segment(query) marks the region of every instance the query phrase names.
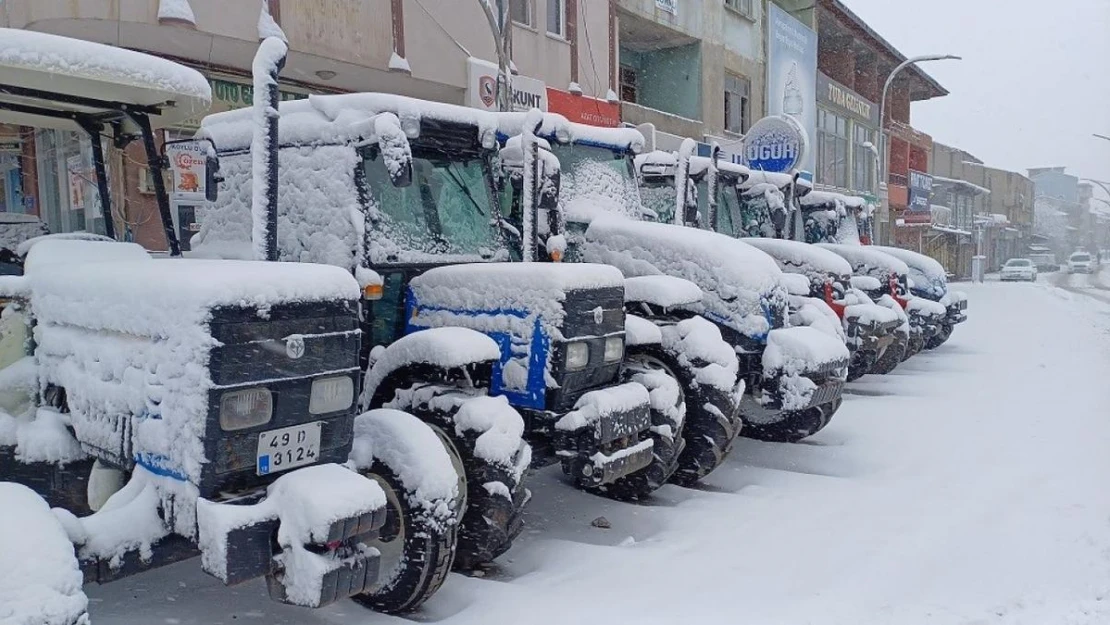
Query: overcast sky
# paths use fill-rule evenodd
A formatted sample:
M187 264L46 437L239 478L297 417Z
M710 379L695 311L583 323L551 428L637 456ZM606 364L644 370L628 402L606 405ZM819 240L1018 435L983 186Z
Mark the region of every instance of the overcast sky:
M1110 136L1110 0L931 0L911 3L904 0L841 0L907 57L925 54L955 54L965 57L963 61L939 61L921 64L951 95L912 105L911 124L940 142L965 149L991 166L1023 172L1033 166L1067 166L1070 173L1110 182L1110 142L1092 137L1093 132Z

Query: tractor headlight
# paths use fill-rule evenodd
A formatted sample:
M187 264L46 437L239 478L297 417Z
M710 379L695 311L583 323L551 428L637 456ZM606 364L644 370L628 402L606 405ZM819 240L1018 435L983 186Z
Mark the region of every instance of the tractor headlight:
M310 394L309 409L310 414L317 415L345 410L353 403L354 393L353 380L348 376L337 376L333 377L320 378L313 381Z
M624 348L624 339L619 336L614 336L606 339L604 346L604 361L608 363L618 362L623 358Z
M566 349L566 360L565 367L567 371L575 371L585 368L589 362L589 347L587 343L582 341L567 344Z
M226 392L221 396L219 417L221 429L225 431L233 431L245 429L265 424L271 420L273 409L273 400L271 392L267 389L259 387Z

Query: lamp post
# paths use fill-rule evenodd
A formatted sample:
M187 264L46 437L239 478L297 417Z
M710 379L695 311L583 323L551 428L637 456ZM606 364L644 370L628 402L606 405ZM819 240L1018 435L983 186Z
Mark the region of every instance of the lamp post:
M907 59L893 69L885 81L880 100L880 144L885 150L887 159L883 159L883 150L879 151L878 177L876 195L880 197L883 207L887 214L888 224L890 224L887 190L887 164L884 160L889 160L889 149L887 148L885 114L886 100L891 86L896 76L907 67L923 62L942 60L959 60L963 58L955 55L923 55Z
M1097 133L1092 133L1092 136L1105 140L1110 141L1110 136L1104 135Z

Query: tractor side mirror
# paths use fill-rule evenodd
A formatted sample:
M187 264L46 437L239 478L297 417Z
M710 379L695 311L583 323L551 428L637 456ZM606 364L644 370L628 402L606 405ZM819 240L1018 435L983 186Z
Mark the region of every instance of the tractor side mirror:
M206 174L205 197L208 202L215 202L218 198L218 184L225 179L220 174L220 167L219 160L214 150L206 157Z

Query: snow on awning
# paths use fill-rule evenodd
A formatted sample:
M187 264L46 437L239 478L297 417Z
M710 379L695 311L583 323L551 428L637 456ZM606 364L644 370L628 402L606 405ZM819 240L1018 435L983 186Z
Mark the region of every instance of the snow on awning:
M932 176L934 184L939 183L959 187L965 191L976 194L991 194L990 189L985 188L967 181L935 175Z
M150 115L152 127L164 127L206 113L212 100L209 82L197 71L169 60L113 46L27 30L0 28L0 84L16 89L40 92L79 101L64 102L59 99L28 92L0 94L0 103L4 103L72 113L99 113L106 109L89 100L158 108L158 113ZM27 111L0 110L0 121L18 125L75 130L80 128L73 119L49 116Z
M971 236L973 233L969 231L943 225L933 224L931 229L937 231L944 233L953 234L964 236Z

